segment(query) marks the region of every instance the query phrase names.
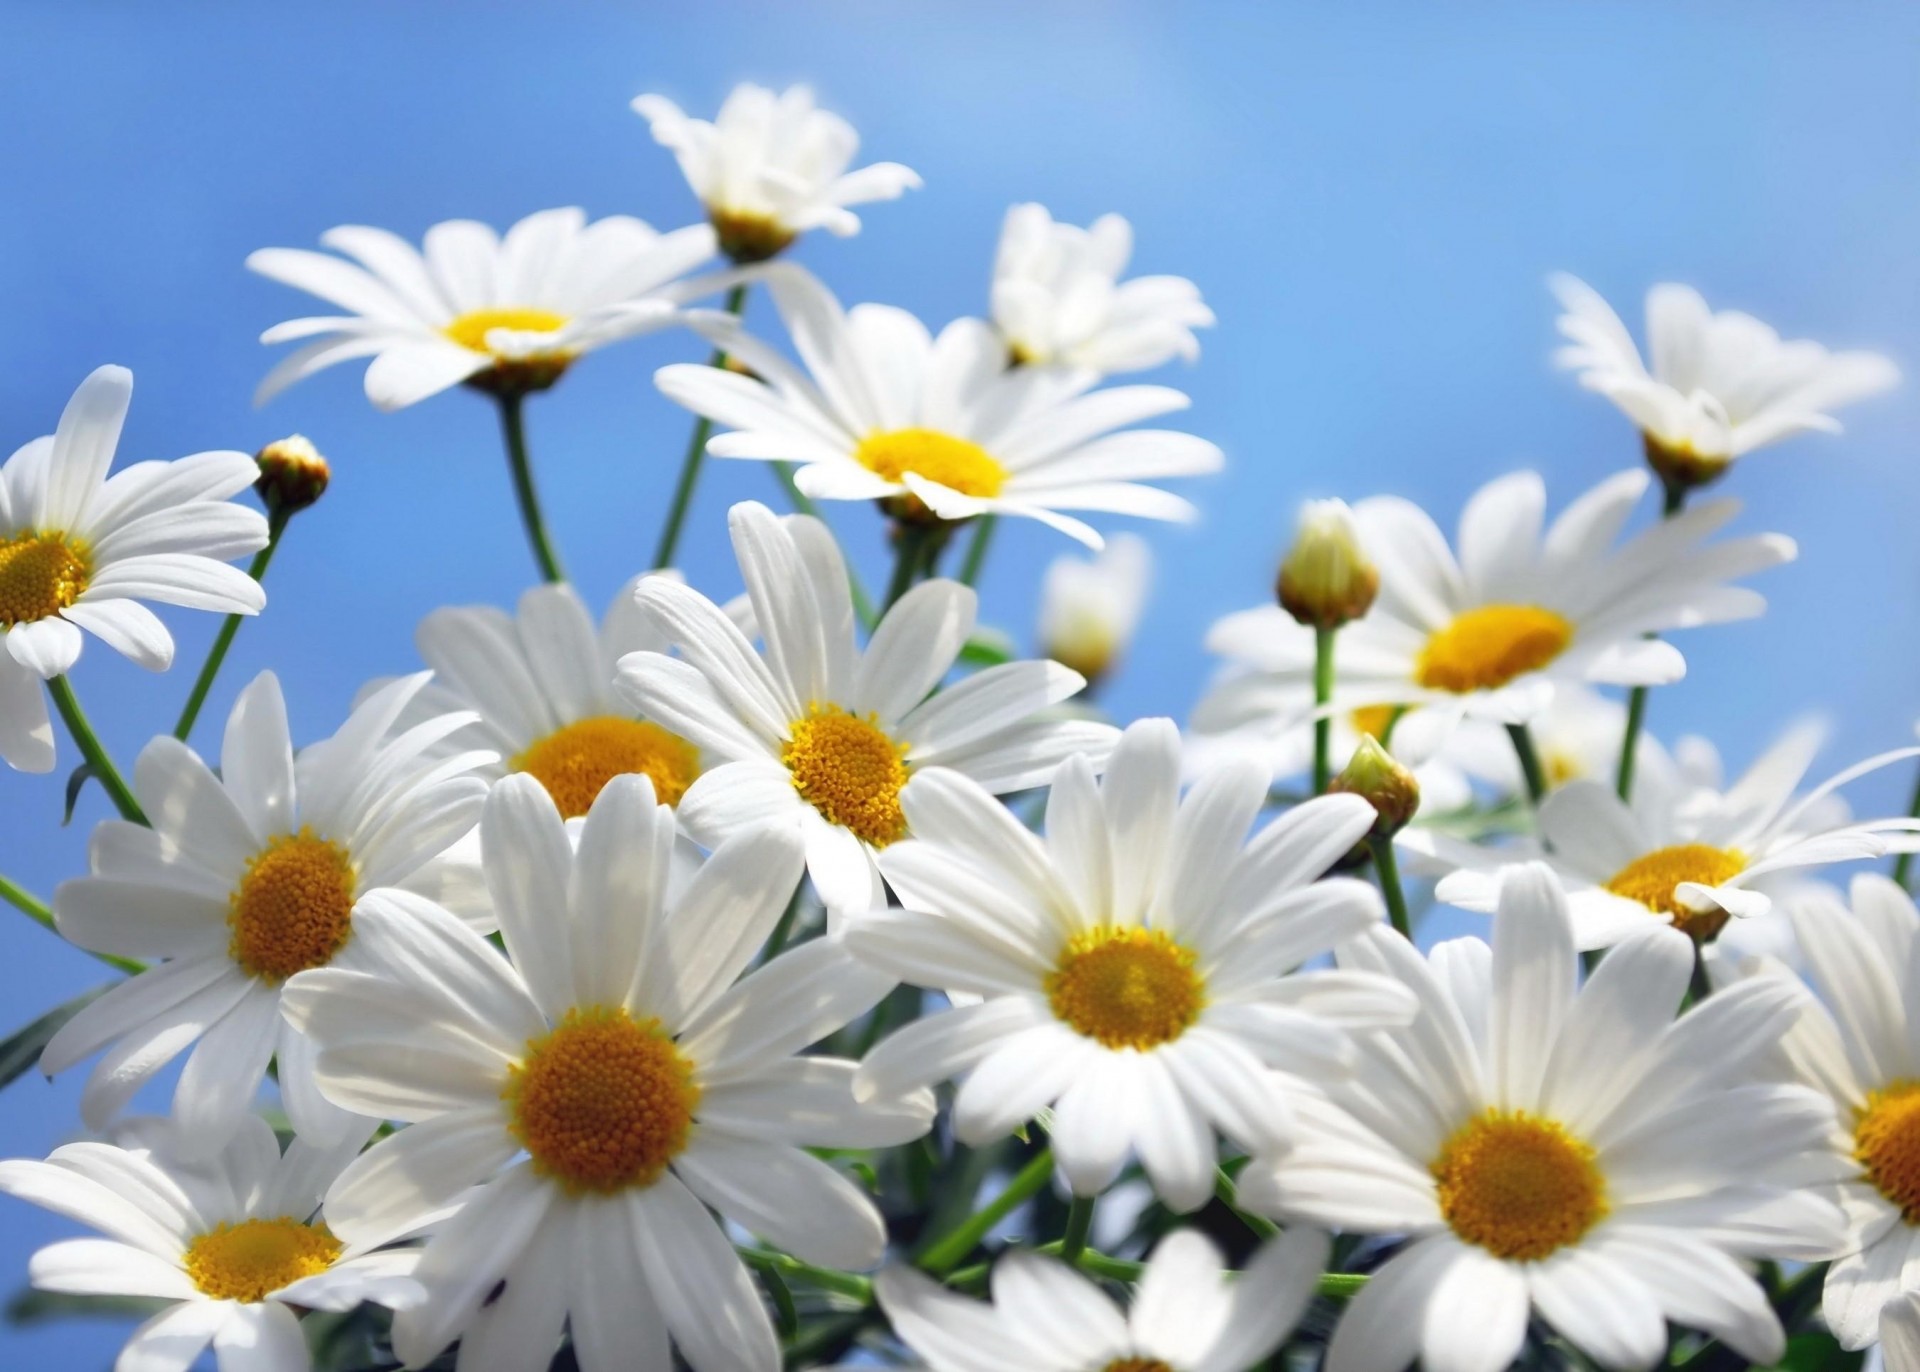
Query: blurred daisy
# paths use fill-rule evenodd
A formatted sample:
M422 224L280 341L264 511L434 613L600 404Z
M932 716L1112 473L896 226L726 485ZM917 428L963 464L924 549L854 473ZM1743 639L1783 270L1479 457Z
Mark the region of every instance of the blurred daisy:
M1827 412L1894 386L1900 377L1893 362L1865 350L1834 353L1809 340L1783 341L1771 327L1740 311L1711 312L1697 291L1671 282L1654 286L1645 301L1650 367L1644 363L1627 328L1600 295L1571 275L1557 274L1549 283L1564 310L1557 327L1568 342L1555 356L1560 366L1579 372L1580 384L1611 399L1643 431L1649 462L1671 488L1684 489L1714 480L1736 459L1760 447L1809 429L1837 433L1841 427Z
M1384 977L1293 970L1383 918L1374 888L1354 879L1321 878L1372 826L1374 809L1360 796L1326 796L1294 807L1250 840L1246 837L1267 795L1268 772L1247 759L1205 776L1181 802L1179 735L1169 720L1142 720L1126 730L1099 785L1086 758L1069 758L1052 779L1043 841L965 776L935 768L913 779L902 798L915 837L880 854L882 872L906 908L873 913L846 931L855 954L907 982L964 997L971 1003L921 1019L881 1042L863 1061L855 1090L887 1094L956 1077L955 1136L974 1147L1013 1132L1050 1105L1057 1166L1076 1195L1098 1194L1134 1154L1168 1207L1190 1212L1213 1195L1219 1133L1254 1152L1286 1148L1295 1130L1287 1082L1274 1068L1335 1070L1352 1053L1347 1030L1403 1022L1412 1002Z
M1403 938L1374 931L1341 948L1340 967L1396 977L1419 999L1423 1013L1408 1026L1361 1038L1357 1070L1301 1106L1301 1139L1290 1154L1255 1161L1238 1178L1240 1203L1293 1221L1409 1238L1349 1304L1328 1350L1327 1372L1396 1372L1414 1361L1450 1372L1500 1372L1519 1355L1532 1314L1604 1368L1647 1369L1667 1354L1667 1321L1705 1331L1757 1365L1772 1365L1785 1350L1781 1325L1743 1258L1824 1259L1843 1232L1838 1209L1797 1186L1794 1170L1814 1158L1832 1124L1828 1102L1807 1088L1759 1079L1793 1017L1794 992L1760 978L1716 995L1676 1021L1693 960L1686 940L1652 927L1610 952L1577 994L1578 958L1564 899L1550 870L1534 863L1507 874L1490 947L1472 938L1442 944L1425 959Z
M317 1043L320 1085L342 1107L410 1122L353 1163L327 1195L328 1222L349 1241L379 1244L440 1216L416 1273L429 1299L395 1318L392 1342L401 1361L422 1366L458 1337L464 1365L509 1368L545 1366L568 1323L583 1372L669 1366L669 1339L696 1372L775 1372L781 1357L772 1324L741 1260L707 1206L803 1260L846 1269L877 1264L887 1241L881 1217L860 1186L806 1148L894 1146L925 1133L935 1109L927 1092L854 1107L851 1062L796 1053L875 1005L891 982L858 966L831 937L808 941L736 981L769 936L802 872L803 849L793 829L769 825L721 844L676 898L667 891L676 823L643 776L620 776L603 790L573 839L543 787L516 775L493 788L482 821L482 852L509 958L448 912L409 894L385 891L363 901L357 920L369 970L320 969L296 977L286 992L288 1020Z
M1559 683L1547 705L1528 722L1548 792L1581 778L1613 785L1625 736L1626 710L1624 703L1576 683ZM1492 785L1505 795L1524 795L1525 781L1505 730L1483 727L1458 730L1449 751L1468 775ZM1634 793L1636 800L1649 788L1669 797L1682 782L1675 759L1652 734L1642 729L1637 739Z
M318 1213L324 1191L359 1150L372 1125L324 1149L296 1136L283 1155L272 1127L252 1116L213 1158L183 1162L168 1121L132 1121L120 1131L121 1143L77 1142L59 1148L45 1161L0 1161L0 1190L88 1225L107 1237L56 1242L33 1254L28 1279L36 1289L73 1295L147 1298L172 1302L133 1332L116 1365L120 1372L169 1372L194 1366L210 1343L221 1372L306 1372L311 1363L298 1312L350 1312L366 1301L400 1310L424 1297L424 1289L409 1275L419 1254L342 1242Z
M1140 481L1217 471L1224 459L1215 445L1183 433L1122 427L1188 406L1186 395L1162 386L1126 386L1095 390L1097 374L1083 370L1006 368L1005 345L991 326L975 318L955 321L934 338L917 318L894 307L866 304L845 312L825 286L801 270L769 270L770 291L806 371L743 331L732 316L704 311L689 320L755 375L697 364L661 368L655 379L667 397L729 429L710 440L707 452L716 457L796 462L799 488L817 499L912 499L941 519L960 520L991 512L1036 518L1098 549L1102 536L1066 511L1097 511L1179 522L1195 517L1188 502Z
M241 1126L270 1060L277 1057L281 1100L299 1133L325 1143L353 1125L313 1089L311 1041L281 1024L280 1003L284 982L302 969L358 960L356 902L370 889L405 882L473 827L487 786L469 772L495 760L487 751L436 757L433 745L475 717L454 713L390 737L391 725L425 681L425 674L392 683L361 704L333 737L294 755L281 690L273 674L264 672L240 693L228 720L217 774L186 745L167 735L151 740L136 761L132 786L153 828L112 820L96 827L90 844L91 876L66 882L55 892L54 915L61 935L92 952L166 960L110 990L67 1021L43 1051L41 1069L53 1076L105 1047L83 1090L80 1110L89 1127L100 1128L166 1063L193 1046L174 1093L174 1113L185 1138L210 1149Z
M693 838L709 846L750 826L774 820L797 824L805 836L808 869L825 905L836 914L860 913L886 903L873 856L910 832L899 796L910 775L927 766L957 769L996 794L1040 786L1064 757L1079 752L1101 762L1117 734L1110 725L1044 713L1085 685L1080 675L1053 662L1021 661L990 667L935 693L974 629L978 601L973 590L951 580L926 581L901 597L876 628L864 653L858 648L845 564L831 535L820 521L802 516L778 518L762 505L742 502L728 514L733 545L766 648L759 653L725 612L697 592L664 577L643 580L636 598L683 657L643 651L621 659L618 690L631 707L699 747L715 764L687 790L677 811Z
M1152 555L1146 542L1134 534L1119 534L1090 560L1065 553L1049 563L1042 583L1039 613L1039 638L1042 654L1093 681L1105 676L1125 652L1136 629L1152 577Z
M262 343L310 340L281 360L255 391L260 404L295 382L340 362L372 356L364 381L368 398L383 411L403 408L462 382L499 393L521 393L550 387L582 353L675 322L680 304L714 288L714 281L683 278L714 254L714 233L704 224L662 234L637 219L617 215L589 223L582 209L565 207L532 214L501 235L471 220L448 220L427 230L421 250L384 229L343 225L322 235L321 242L343 256L286 248L259 249L246 259L251 271L325 299L345 314L294 319L266 330Z
M1212 325L1216 319L1191 281L1174 276L1146 276L1119 282L1132 251L1132 230L1127 220L1116 214L1104 215L1086 229L1054 221L1044 206L1031 203L1012 206L1005 219L994 268L991 315L1015 364L1064 365L1106 374L1146 370L1178 356L1192 362L1200 349L1193 329Z
M1300 1227L1263 1245L1240 1274L1229 1273L1215 1244L1194 1230L1177 1230L1159 1241L1140 1279L1130 1311L1124 1311L1094 1282L1058 1260L1023 1252L1009 1253L995 1264L992 1276L992 1306L964 1297L909 1267L891 1267L876 1278L876 1294L897 1336L935 1372L1005 1372L1012 1367L1039 1372L1173 1372L1240 1372L1260 1364L1283 1343L1311 1301L1330 1247L1325 1233Z
M713 122L692 118L665 96L644 93L630 103L634 111L648 121L654 141L673 152L693 192L704 205L722 251L738 263L758 262L777 255L802 233L820 227L841 238L859 232L860 220L847 206L895 198L922 185L918 175L905 166L887 161L848 171L860 140L847 120L816 106L811 89L797 85L781 93L745 82L732 90Z
M168 631L143 600L223 613L254 614L266 603L259 584L226 561L256 552L267 542L267 524L260 512L230 502L260 475L253 458L240 452L207 452L172 462L144 461L107 477L131 398L132 373L110 365L92 372L67 403L55 434L25 443L0 468L0 668L0 757L17 770L51 771L56 755L42 682L71 670L82 650L84 628L144 668L164 671L171 663L175 646Z

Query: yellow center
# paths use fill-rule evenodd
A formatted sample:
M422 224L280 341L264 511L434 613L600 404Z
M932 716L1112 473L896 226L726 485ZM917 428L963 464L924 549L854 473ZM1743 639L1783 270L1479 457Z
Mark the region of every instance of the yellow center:
M87 587L91 571L91 555L83 543L64 534L28 531L0 541L0 628L47 618L74 604Z
M795 233L772 215L764 212L715 209L709 215L720 249L736 263L752 263L764 261L777 255L793 241Z
M442 332L455 343L471 351L497 356L487 344L487 335L495 329L540 333L555 332L566 325L567 317L548 311L530 308L490 308L472 311L462 314L443 327Z
M1124 1357L1108 1363L1100 1372L1174 1372L1168 1363L1158 1359L1136 1357Z
M1431 689L1462 693L1500 687L1529 672L1539 670L1554 661L1571 643L1575 627L1561 615L1542 607L1523 605L1485 605L1463 612L1430 637L1418 656L1415 673L1418 683Z
M898 797L909 776L903 749L869 718L855 716L834 705L816 706L803 718L793 722L781 755L798 793L831 823L845 828L877 848L904 838L906 825Z
M1391 704L1358 707L1350 713L1349 720L1352 727L1356 732L1371 736L1377 740L1386 739L1398 715L1404 707Z
M1507 1260L1537 1261L1580 1238L1608 1212L1604 1180L1596 1164L1594 1149L1555 1122L1520 1111L1488 1110L1456 1131L1444 1145L1431 1168L1443 1217L1460 1238Z
M326 965L344 944L350 932L356 882L353 862L343 846L302 829L299 833L279 836L253 857L229 899L230 957L250 974L277 983L305 969Z
M1585 775L1587 770L1581 759L1565 749L1548 749L1542 758L1548 789L1556 789Z
M1008 473L988 452L970 441L925 428L908 428L871 434L862 440L854 455L861 464L888 481L899 482L909 472L968 496L987 498L999 495Z
M1869 1094L1866 1106L1858 1114L1854 1129L1854 1156L1879 1191L1900 1209L1907 1224L1920 1224L1920 1080L1897 1080Z
M1205 1002L1203 982L1194 967L1195 955L1162 932L1133 926L1102 925L1077 935L1064 948L1055 971L1044 982L1055 1015L1078 1032L1111 1049L1129 1048L1144 1051L1178 1038L1196 1019Z
M1712 939L1726 923L1727 912L1716 908L1696 912L1679 903L1674 891L1683 881L1716 887L1743 872L1747 863L1743 853L1695 843L1665 847L1638 857L1612 876L1604 885L1609 892L1671 916L1675 927L1700 940Z
M693 1064L681 1054L656 1019L636 1023L624 1009L598 1006L570 1009L557 1027L528 1043L523 1060L512 1068L502 1098L508 1103L512 1133L530 1155L535 1169L572 1192L606 1193L652 1183L687 1144L701 1091L693 1076Z
M676 806L699 772L699 754L692 744L653 723L614 716L601 716L578 720L531 744L511 761L512 768L540 780L565 818L585 815L605 785L616 776L639 773L651 779L658 802Z
M342 1252L342 1245L323 1224L308 1224L289 1217L248 1220L235 1224L224 1223L192 1240L184 1256L184 1269L202 1293L216 1300L256 1302L295 1282L328 1271Z

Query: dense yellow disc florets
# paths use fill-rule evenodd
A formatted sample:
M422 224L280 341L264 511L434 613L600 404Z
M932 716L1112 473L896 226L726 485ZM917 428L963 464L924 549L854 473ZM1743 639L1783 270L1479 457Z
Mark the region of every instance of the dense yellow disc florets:
M488 333L496 329L535 333L549 333L558 331L568 323L567 317L549 311L531 308L490 308L472 311L462 314L443 327L442 332L455 343L474 352L493 353L487 342Z
M1428 688L1459 693L1498 688L1552 663L1572 642L1575 627L1564 617L1543 607L1523 605L1485 605L1462 612L1443 628L1432 634L1418 656L1415 673L1418 683Z
M1159 1359L1135 1357L1126 1357L1109 1362L1100 1372L1174 1372L1170 1365Z
M299 833L279 836L253 857L229 898L230 957L250 974L277 983L303 970L327 964L349 938L356 883L354 864L344 846L302 829Z
M1194 1022L1205 1003L1203 982L1195 969L1195 954L1161 931L1134 926L1103 925L1076 935L1066 946L1045 985L1055 1015L1079 1033L1111 1049L1129 1048L1144 1051L1178 1038Z
M687 1144L701 1092L691 1062L681 1054L658 1020L635 1022L623 1008L576 1007L549 1033L528 1043L523 1060L514 1066L502 1095L508 1105L512 1132L529 1154L536 1170L571 1191L602 1193L651 1184Z
M1869 1093L1866 1106L1858 1113L1854 1128L1854 1156L1883 1196L1899 1208L1907 1224L1920 1224L1920 1081L1900 1080Z
M541 782L565 818L585 815L605 785L618 775L638 774L650 777L658 802L675 806L699 774L699 751L684 739L653 723L614 716L601 716L578 720L531 744L511 761L512 770L528 774Z
M1358 707L1349 713L1349 722L1355 732L1373 737L1377 740L1384 740L1388 737L1397 715L1405 708L1391 703Z
M847 829L874 847L883 847L904 837L907 825L898 798L909 776L902 746L894 742L870 717L855 716L835 705L814 706L805 717L792 723L781 757L799 794L830 822Z
M342 1245L323 1224L308 1224L287 1216L222 1224L192 1240L183 1258L186 1272L201 1292L216 1300L257 1302L292 1283L328 1271L341 1255Z
M740 211L717 208L710 212L709 218L722 252L736 263L757 263L773 258L793 242L796 233L772 214L754 211Z
M1489 1109L1450 1136L1431 1168L1441 1212L1457 1236L1506 1260L1525 1261L1541 1260L1585 1235L1608 1211L1604 1179L1595 1161L1595 1150L1555 1122L1522 1112Z
M91 573L91 554L83 543L62 533L29 531L0 539L0 628L47 618L74 604L87 587Z
M926 428L907 428L868 435L859 445L854 455L861 464L888 481L898 482L909 472L968 496L989 498L1000 494L1008 475L1003 467L985 449L970 441Z
M1671 915L1675 927L1699 939L1709 939L1717 934L1727 921L1727 913L1717 908L1694 912L1678 901L1674 888L1687 881L1715 887L1735 877L1746 868L1746 857L1738 852L1695 843L1670 846L1640 856L1612 876L1604 885L1609 892L1644 905L1650 910Z

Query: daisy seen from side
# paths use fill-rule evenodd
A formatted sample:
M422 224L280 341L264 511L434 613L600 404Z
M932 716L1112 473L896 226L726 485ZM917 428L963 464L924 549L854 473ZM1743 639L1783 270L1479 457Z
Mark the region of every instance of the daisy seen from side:
M1062 554L1049 563L1041 584L1037 635L1043 655L1095 681L1107 675L1124 655L1138 625L1152 579L1154 562L1148 544L1136 535L1124 533L1107 540L1106 546L1091 558Z

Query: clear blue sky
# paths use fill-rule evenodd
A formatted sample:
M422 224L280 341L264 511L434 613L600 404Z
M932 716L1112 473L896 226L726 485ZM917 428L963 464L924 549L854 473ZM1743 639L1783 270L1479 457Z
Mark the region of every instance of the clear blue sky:
M271 576L269 615L245 630L207 716L212 739L234 689L265 665L282 671L300 739L332 730L364 677L410 667L415 620L443 602L509 602L530 579L488 405L457 392L391 417L370 410L354 366L306 383L256 414L248 397L271 358L255 336L308 302L241 269L256 246L306 246L338 222L378 223L412 237L445 217L510 220L561 203L678 226L697 214L674 165L625 106L635 92L662 91L704 114L736 80L809 81L865 135L864 154L915 166L927 188L869 213L857 240L808 242L803 256L847 300L884 299L937 322L981 310L998 221L1009 202L1037 198L1077 222L1116 209L1136 224L1139 269L1191 275L1220 314L1198 368L1168 373L1195 397L1187 422L1228 451L1229 471L1188 489L1207 512L1198 530L1151 530L1163 578L1114 709L1184 715L1210 670L1198 643L1215 615L1260 600L1299 499L1398 490L1451 521L1474 485L1522 464L1544 469L1555 504L1638 456L1625 421L1550 369L1549 270L1577 271L1634 319L1648 283L1678 277L1793 334L1883 349L1920 372L1920 10L1893 4L1135 4L516 4L493 0L169 5L0 1L0 294L0 451L50 429L71 387L100 362L126 363L138 379L124 457L171 457L304 431L334 460L336 489L294 529ZM1920 707L1914 613L1920 395L1913 385L1849 412L1844 439L1802 438L1740 468L1746 527L1791 532L1802 562L1766 578L1767 620L1688 636L1692 676L1654 701L1653 725L1709 732L1742 762L1787 718L1823 705L1839 723L1830 764L1905 741ZM703 353L689 336L663 335L593 356L529 414L557 537L588 596L600 602L649 554L688 421L652 391L654 367ZM171 720L214 625L180 612L181 670L154 681L92 643L76 680L122 758ZM43 892L82 866L85 824L58 832L59 780L0 773L0 869ZM97 979L94 964L22 921L0 927L0 1020L23 1021ZM75 1129L78 1075L51 1086L28 1078L0 1097L0 1155L41 1155ZM694 516L690 574L716 595L738 586L720 531L726 504L774 490L765 470L740 463L713 473ZM1003 534L984 587L988 616L1025 635L1036 573L1065 542L1032 525ZM0 1366L106 1367L123 1331L92 1324L0 1334ZM0 1201L0 1293L22 1280L29 1251L71 1226ZM841 508L838 523L877 577L877 525L865 510ZM1897 805L1905 775L1861 793Z

